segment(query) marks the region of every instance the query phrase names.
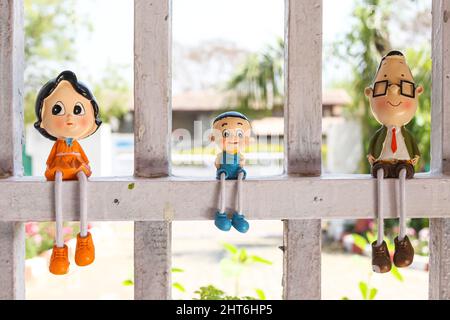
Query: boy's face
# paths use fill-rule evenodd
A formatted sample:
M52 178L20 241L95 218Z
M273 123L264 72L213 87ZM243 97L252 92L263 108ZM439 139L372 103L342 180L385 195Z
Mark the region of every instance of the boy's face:
M226 117L214 123L213 128L213 133L211 137L211 140L216 142L221 149L221 150L231 154L233 154L241 151L249 144L251 132L251 128L250 123L246 120L241 118L235 117Z
M364 94L369 98L372 111L376 119L382 124L388 126L402 126L410 122L414 116L418 106L418 97L424 91L421 86L414 87L412 75L404 57L395 55L393 56L387 56L382 63L380 68L377 73L373 87L367 87Z
M45 129L49 134L59 139L70 138L77 139L81 139L93 133L97 127L93 108L91 102L83 96L75 91L71 84L67 81L63 79L57 86L53 92L43 102L41 127Z

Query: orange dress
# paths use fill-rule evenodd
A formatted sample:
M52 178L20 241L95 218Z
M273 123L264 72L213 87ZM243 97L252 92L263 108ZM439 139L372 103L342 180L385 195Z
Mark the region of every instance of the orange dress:
M77 180L76 176L79 171L83 171L88 178L91 175L91 171L89 165L89 161L80 144L74 139L70 147L65 140L60 140L58 139L53 146L47 161L47 168L45 174L46 179L52 181L55 179L55 175L58 170L63 174L63 180Z

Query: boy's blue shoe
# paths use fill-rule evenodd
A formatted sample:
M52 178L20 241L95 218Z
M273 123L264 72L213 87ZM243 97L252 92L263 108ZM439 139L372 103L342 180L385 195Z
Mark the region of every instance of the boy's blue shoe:
M218 229L224 231L228 231L231 229L232 223L230 219L228 218L226 213L220 213L218 210L216 213L215 220L215 224Z
M231 222L234 228L238 231L242 233L246 233L249 229L249 224L247 220L246 222L245 216L236 212L235 212L232 217L232 221Z

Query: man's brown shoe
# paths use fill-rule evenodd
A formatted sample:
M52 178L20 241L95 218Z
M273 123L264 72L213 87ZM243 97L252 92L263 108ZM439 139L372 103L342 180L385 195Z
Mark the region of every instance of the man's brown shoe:
M381 245L377 246L377 242L375 240L372 244L372 268L374 272L379 273L386 273L390 271L392 266L391 259L390 261L390 256L387 245L385 241L383 241Z
M405 267L409 266L413 262L414 254L414 250L409 239L406 235L403 240L399 240L397 236L394 240L395 245L395 249L394 258L393 258L395 266L400 267Z

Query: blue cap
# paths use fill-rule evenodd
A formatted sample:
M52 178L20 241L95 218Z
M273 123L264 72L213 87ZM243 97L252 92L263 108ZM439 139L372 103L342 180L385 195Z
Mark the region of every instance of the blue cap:
M239 118L243 119L249 122L250 122L249 118L243 114L239 112L235 111L228 111L221 114L214 118L213 124L222 119L230 117Z

